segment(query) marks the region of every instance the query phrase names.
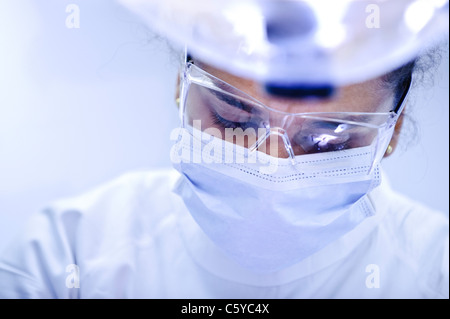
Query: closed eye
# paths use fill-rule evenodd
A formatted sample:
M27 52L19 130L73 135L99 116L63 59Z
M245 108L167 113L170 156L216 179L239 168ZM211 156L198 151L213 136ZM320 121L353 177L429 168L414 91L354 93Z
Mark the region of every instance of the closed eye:
M257 111L254 106L251 105L251 104L239 99L227 94L214 90L210 90L208 91L215 95L218 99L224 102L228 105L238 109L249 113L253 113L257 112Z

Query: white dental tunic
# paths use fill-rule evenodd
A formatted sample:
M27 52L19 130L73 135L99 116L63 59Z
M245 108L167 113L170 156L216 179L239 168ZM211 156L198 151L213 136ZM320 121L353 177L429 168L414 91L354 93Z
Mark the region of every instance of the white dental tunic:
M19 239L0 256L0 298L247 298L449 298L449 225L446 217L396 193L390 188L385 179L369 196L376 213L344 236L299 263L275 273L257 274L243 268L230 259L209 240L193 219L179 196L173 192L180 180L180 174L174 170L153 172L139 172L127 174L88 193L75 198L57 201L31 220Z

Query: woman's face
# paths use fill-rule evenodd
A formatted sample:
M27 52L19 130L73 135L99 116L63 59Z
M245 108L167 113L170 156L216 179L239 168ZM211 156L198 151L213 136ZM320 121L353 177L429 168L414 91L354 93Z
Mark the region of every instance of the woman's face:
M286 133L290 139L295 140L298 128L308 126L303 118L292 118L287 126L285 113L306 113L325 112L329 113L340 112L371 113L383 113L391 111L393 107L394 95L392 90L383 85L383 80L378 78L355 84L337 88L334 95L326 99L305 99L285 98L268 94L259 82L239 77L197 60L195 64L205 71L245 93L273 110L279 111L284 113L271 112L271 126L286 129ZM225 125L218 123L217 117L230 123L238 123L249 117L247 112L241 109L229 107L228 104L210 92L215 92L191 84L187 104L196 106L191 108L190 115L190 121L201 120L203 129L208 128L222 129L223 134ZM359 147L372 143L362 140L349 137L345 147ZM296 155L308 153L307 147L301 146L301 143L292 143ZM326 151L340 150L341 141L337 140L330 144ZM288 157L283 152L284 148L280 147L276 156L281 157ZM368 141L374 138L369 131L366 135ZM252 128L250 124L241 129ZM211 116L212 111L218 115ZM257 114L252 114L253 117L258 118Z

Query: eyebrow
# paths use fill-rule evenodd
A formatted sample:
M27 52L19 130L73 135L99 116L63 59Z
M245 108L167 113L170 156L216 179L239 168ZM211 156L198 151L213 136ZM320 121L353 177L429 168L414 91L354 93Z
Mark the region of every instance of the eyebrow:
M255 107L250 104L243 101L238 100L237 98L233 98L233 97L225 93L223 93L219 91L214 90L210 90L208 91L215 95L218 99L226 103L231 106L247 112L250 113L255 113Z

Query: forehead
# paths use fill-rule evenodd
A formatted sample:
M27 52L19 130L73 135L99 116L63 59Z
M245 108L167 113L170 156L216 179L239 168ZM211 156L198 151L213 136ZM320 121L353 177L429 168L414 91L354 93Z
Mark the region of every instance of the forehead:
M392 90L383 85L383 81L381 77L373 79L363 82L336 88L336 92L332 97L325 99L306 99L284 98L277 96L271 95L265 91L263 84L253 80L237 76L215 67L204 62L195 60L195 64L207 72L227 83L251 96L262 103L274 109L284 112L294 113L313 112L389 112L392 108L394 97Z

